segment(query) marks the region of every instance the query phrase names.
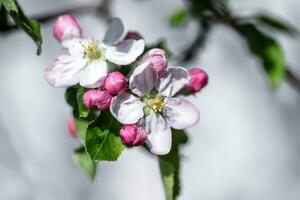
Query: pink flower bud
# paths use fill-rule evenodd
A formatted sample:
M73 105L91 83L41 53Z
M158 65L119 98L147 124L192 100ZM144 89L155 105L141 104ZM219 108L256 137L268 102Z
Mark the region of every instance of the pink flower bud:
M167 66L167 55L165 51L161 49L155 48L154 49L150 49L144 56L143 55L142 62L151 61L153 65L153 69L160 75L164 73Z
M143 39L143 38L140 33L139 33L135 31L129 31L128 33L127 31L126 37L125 35L124 40L130 40L128 39L137 40Z
M139 127L135 124L131 124L127 125L124 125L121 130L120 129L119 135L123 144L129 147L136 146L138 146L144 143L147 137L147 135L144 129L140 127Z
M69 118L71 119L68 119L66 126L68 134L72 137L76 137L76 128L75 123L73 118Z
M116 94L120 93L125 90L126 85L126 81L125 76L121 73L117 71L116 71L108 74L104 82L103 86L108 92L112 94Z
M83 103L86 108L92 108L96 106L96 103L100 97L99 90L90 90L86 92L85 92L83 96Z
M107 91L103 90L104 91L98 90L90 90L86 92L85 92L83 96L83 102L84 106L88 108L92 108L96 107L100 110L103 111L107 110L110 106L111 101L112 97Z
M81 29L75 17L71 15L69 15L65 14L67 15L62 15L57 18L54 22L52 26L52 29L54 37L59 41L61 41L65 39L70 39L76 37L80 37L81 35Z
M192 92L197 92L201 90L201 89L207 85L208 81L208 76L206 72L199 68L192 68L188 70L190 77L191 78L189 83L185 86Z
M112 98L112 94L111 96L107 91L99 91L100 93L98 101L96 103L97 108L101 111L105 111L105 110L109 109L111 102Z

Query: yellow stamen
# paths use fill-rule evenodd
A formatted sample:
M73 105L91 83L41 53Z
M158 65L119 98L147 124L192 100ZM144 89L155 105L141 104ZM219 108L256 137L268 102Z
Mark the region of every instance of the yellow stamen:
M89 44L85 45L83 45L84 51L87 57L91 60L95 60L100 58L101 56L101 52L96 41L92 40Z
M152 98L147 100L147 105L155 112L162 112L165 104L164 100L160 98Z

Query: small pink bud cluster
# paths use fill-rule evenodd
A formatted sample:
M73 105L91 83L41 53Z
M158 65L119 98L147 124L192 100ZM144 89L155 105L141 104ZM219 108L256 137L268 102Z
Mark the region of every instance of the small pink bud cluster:
M95 90L97 89L90 90L84 93L83 98L83 103L85 107L90 108L97 108L101 111L103 111L107 110L110 106L111 101L113 97L112 95L115 95L120 93L124 91L127 84L126 81L125 76L121 73L117 71L108 74L105 80L104 79L103 88L100 90Z
M69 15L65 14L67 15L62 15L57 18L54 22L52 26L52 29L54 37L60 42L63 40L81 36L81 29L75 17L71 15Z
M147 137L147 135L144 129L140 127L139 127L135 124L131 124L127 125L123 125L122 129L120 130L119 135L123 144L129 147L136 146L138 146L144 143Z
M72 137L76 137L76 128L75 123L73 118L69 118L71 119L68 119L66 126L67 131L70 136Z
M207 85L208 81L208 76L206 72L199 68L192 68L188 70L190 78L190 82L186 85L186 87L189 91L193 93L198 92Z
M157 73L159 75L163 74L165 72L167 65L167 55L165 51L161 49L155 48L154 49L150 49L144 56L143 55L142 62L146 62L149 61L153 64L153 68Z
M107 91L103 90L90 90L86 92L85 92L83 96L83 103L85 107L90 108L97 108L101 111L103 111L107 110L110 106L111 101L112 97Z
M125 88L127 84L126 85L126 80L124 75L121 73L117 71L116 71L108 74L104 82L103 87L111 94L118 94L124 91Z

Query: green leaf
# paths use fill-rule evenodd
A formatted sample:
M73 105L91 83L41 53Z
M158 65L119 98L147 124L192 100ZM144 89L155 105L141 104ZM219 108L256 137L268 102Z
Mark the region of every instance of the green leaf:
M73 114L74 118L79 118L79 112L78 107L79 107L77 103L77 91L79 87L77 86L71 86L73 87L68 87L65 92L65 99L67 103L71 106L73 110Z
M88 152L92 160L97 161L105 160L108 161L115 161L120 155L124 147L118 135L118 129L120 125L116 124L114 119L111 115L109 111L101 113L99 117L94 122L89 125L86 135L85 140L85 145Z
M80 147L74 150L72 157L73 160L75 164L83 170L88 178L92 181L94 180L96 174L97 164L91 160L88 154L83 146Z
M3 5L2 5L0 1L0 31L6 30L6 29L8 26L9 25L8 20L7 12Z
M284 78L285 74L285 68L286 64L282 48L279 44L275 39L259 30L256 26L250 23L243 23L245 24L240 24L236 27L239 32L245 39L247 43L249 50L261 60L263 68L267 75L269 81L272 87L278 87Z
M91 109L86 108L83 103L83 94L87 91L82 87L80 87L77 91L76 99L77 99L78 108L79 116L80 118L84 118L88 117L89 113L90 113Z
M33 20L30 20L26 17L21 8L15 0L1 0L2 5L4 6L6 10L10 15L18 26L24 31L33 39L37 46L37 53L39 56L41 52L42 38L40 28L40 27L37 21Z
M253 17L256 23L259 25L265 26L265 27L274 29L275 30L285 33L291 34L292 35L297 33L298 32L295 27L294 27L288 23L279 19L264 14L260 14Z
M183 9L178 9L173 12L169 18L169 21L172 26L180 26L186 24L186 23L188 19L188 14L187 10Z
M172 146L171 150L169 154L163 156L159 156L159 162L161 173L161 175L164 187L166 199L171 200L176 199L176 198L180 193L180 156L181 156L179 151L180 146L186 143L188 139L188 138L185 132L181 130L172 130Z
M74 118L76 129L76 135L78 139L83 143L81 144L85 144L85 138L87 130L88 127L91 122L86 120L87 119L82 119Z

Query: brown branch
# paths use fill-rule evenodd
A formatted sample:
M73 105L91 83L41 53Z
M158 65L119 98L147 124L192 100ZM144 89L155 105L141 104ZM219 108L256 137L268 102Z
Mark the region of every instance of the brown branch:
M225 5L214 0L205 0L205 1L210 7L214 14L214 20L221 23L233 28L236 29L238 28L238 21L239 19L232 16L229 10ZM198 51L204 43L206 41L201 41L206 39L206 37L204 38L201 36L202 32L198 32L198 34L194 43L183 52L188 54L183 57L183 59L178 59L183 62L187 62L193 59ZM300 92L300 75L298 75L292 70L287 66L285 67L286 73L286 79L288 82L290 84L296 89ZM202 20L204 19L199 19ZM191 52L193 53L188 53Z

